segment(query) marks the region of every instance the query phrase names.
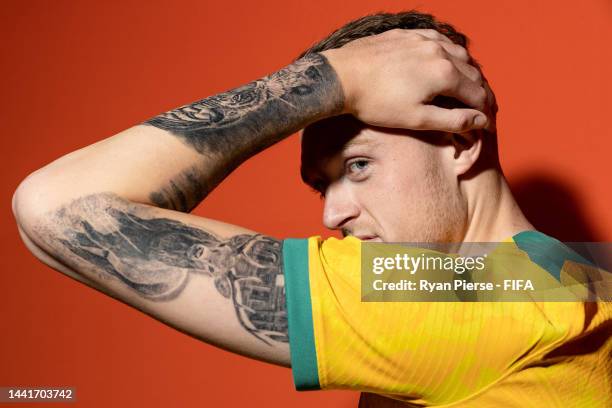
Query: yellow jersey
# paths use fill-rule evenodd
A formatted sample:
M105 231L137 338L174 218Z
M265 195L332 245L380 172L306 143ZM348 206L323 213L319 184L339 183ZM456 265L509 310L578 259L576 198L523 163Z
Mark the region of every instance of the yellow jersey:
M292 369L297 390L330 389L347 389L379 394L402 402L407 406L490 407L612 407L612 303L606 301L574 302L363 302L361 296L361 241L353 237L341 239L313 237L308 239L287 239L282 244ZM561 280L565 270L584 261L557 240L535 231L525 231L514 236L510 241L525 262Z

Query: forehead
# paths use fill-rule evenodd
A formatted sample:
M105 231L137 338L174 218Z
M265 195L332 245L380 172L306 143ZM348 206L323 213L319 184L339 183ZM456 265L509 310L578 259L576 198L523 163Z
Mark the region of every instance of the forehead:
M306 128L302 134L302 151L301 174L304 182L317 190L321 191L320 185L328 183L330 178L335 171L340 171L344 160L352 155L375 154L380 158L397 155L399 149L404 153L416 152L421 150L422 145L435 143L442 135L438 132L429 132L379 128L367 126L351 116L343 115L318 122Z
M325 177L324 170L328 165L330 161L337 157L352 146L360 146L367 147L373 142L372 137L366 130L366 126L348 114L336 117L325 119L310 125L301 134L301 175L304 182L309 185L316 188L317 180Z
M384 143L384 140L376 136L371 128L365 128L360 130L350 138L341 138L343 143L333 143L324 142L324 144L318 144L315 149L310 149L307 156L304 154L304 163L319 169L322 164L341 156L348 151L352 151L358 149L365 150L372 149Z

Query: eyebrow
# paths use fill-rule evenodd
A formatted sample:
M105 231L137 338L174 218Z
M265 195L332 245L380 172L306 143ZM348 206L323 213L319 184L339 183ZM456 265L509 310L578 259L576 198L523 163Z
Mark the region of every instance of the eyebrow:
M340 153L341 153L352 147L358 147L365 146L369 145L373 147L378 146L381 142L374 137L364 137L360 138L358 137L352 139L348 142L346 144L341 150Z

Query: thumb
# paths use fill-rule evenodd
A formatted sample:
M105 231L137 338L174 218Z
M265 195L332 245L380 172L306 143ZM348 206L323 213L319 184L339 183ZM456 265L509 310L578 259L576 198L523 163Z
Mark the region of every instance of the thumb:
M489 119L481 112L473 109L455 108L451 109L443 108L433 105L425 105L420 108L419 117L419 130L432 130L456 133L461 133L476 129L482 129L486 127Z

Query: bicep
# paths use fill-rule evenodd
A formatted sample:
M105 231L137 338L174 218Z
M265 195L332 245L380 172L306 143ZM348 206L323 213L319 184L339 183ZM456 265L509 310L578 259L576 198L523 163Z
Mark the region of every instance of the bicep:
M191 215L130 202L109 192L81 197L37 219L28 229L28 235L52 262L43 262L88 284L178 329L204 341L240 354L281 365L289 366L288 331L280 241L231 225Z

